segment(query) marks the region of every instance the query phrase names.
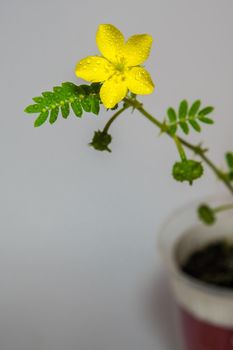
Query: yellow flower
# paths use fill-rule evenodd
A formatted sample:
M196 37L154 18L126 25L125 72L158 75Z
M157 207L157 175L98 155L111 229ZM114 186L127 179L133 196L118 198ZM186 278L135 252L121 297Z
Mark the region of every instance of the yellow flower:
M91 56L83 59L76 65L76 75L85 80L92 82L99 82L103 83L100 90L100 98L106 108L112 108L126 96L128 90L136 94L149 94L153 92L154 86L149 73L140 65L148 58L152 44L152 38L149 34L133 35L125 42L123 34L117 28L110 24L100 24L96 34L96 40L98 48L103 56Z

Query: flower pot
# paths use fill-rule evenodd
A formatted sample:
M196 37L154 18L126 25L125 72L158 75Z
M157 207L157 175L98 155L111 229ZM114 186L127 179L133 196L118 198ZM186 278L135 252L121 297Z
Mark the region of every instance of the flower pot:
M233 350L233 290L228 289L207 284L191 277L182 272L180 267L191 253L217 240L225 238L233 241L233 217L232 212L227 212L221 215L215 225L211 226L207 226L198 221L196 211L199 201L178 211L163 225L160 235L160 247L162 251L169 274L171 285L177 305L178 313L183 339L183 349L188 350ZM212 205L218 205L218 200L212 200Z

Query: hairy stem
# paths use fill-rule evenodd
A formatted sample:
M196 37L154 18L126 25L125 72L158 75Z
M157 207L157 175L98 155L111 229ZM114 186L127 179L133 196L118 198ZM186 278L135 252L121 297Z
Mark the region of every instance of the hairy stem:
M103 130L103 132L107 133L111 125L119 115L123 113L128 107L129 109L129 105L125 105L115 113L108 121L105 126Z

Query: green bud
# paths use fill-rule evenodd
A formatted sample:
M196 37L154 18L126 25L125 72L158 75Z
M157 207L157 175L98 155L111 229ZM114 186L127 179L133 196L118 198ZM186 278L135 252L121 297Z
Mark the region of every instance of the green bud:
M206 224L210 225L214 224L214 223L216 220L215 214L212 208L205 204L202 204L198 209L198 215L201 220Z
M106 151L111 152L111 151L108 146L111 142L112 140L112 136L109 134L107 132L98 130L99 131L95 131L92 141L89 145L95 149L101 151Z
M180 181L180 182L187 181L191 184L195 180L201 177L203 174L204 169L201 163L193 160L183 160L185 161L177 162L174 164L172 173L175 180Z

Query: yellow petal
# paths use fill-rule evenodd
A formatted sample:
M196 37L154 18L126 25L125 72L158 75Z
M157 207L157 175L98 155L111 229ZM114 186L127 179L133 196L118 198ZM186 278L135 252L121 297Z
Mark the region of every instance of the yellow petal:
M142 95L146 94L150 94L152 93L154 89L154 85L150 76L150 75L144 68L140 67L134 67L129 70L129 71L127 75L127 86L130 91L136 94L142 94Z
M125 78L121 75L114 75L113 77L106 81L105 81L100 90L100 96L101 100L106 108L112 108L123 99L126 95L128 90Z
M146 34L143 34L139 35L135 35L130 37L126 43L124 51L125 52L125 56L127 63L128 66L134 66L142 64L149 56L152 44L153 39L150 35Z
M113 73L113 68L112 64L108 62L105 58L97 56L91 56L83 59L77 64L75 74L76 72L77 78L78 77L91 82L101 82L107 80Z
M122 33L114 26L110 24L101 24L98 28L96 35L96 42L99 49L103 56L107 58L109 60L113 62L115 62L116 61L119 56L120 58L124 45L124 37Z

